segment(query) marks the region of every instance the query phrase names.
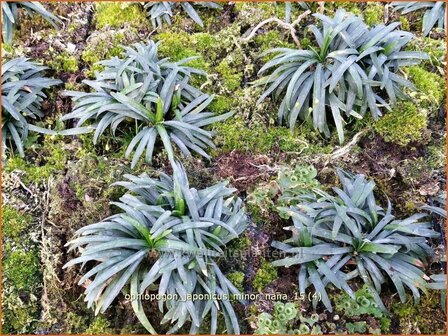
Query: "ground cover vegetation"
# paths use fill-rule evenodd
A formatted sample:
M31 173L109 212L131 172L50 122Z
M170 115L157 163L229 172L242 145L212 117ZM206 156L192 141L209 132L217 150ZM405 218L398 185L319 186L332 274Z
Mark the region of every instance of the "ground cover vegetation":
M445 238L446 202L446 90L445 3L441 2L286 2L255 3L251 2L148 2L66 3L2 2L2 333L112 333L347 334L446 334L446 242Z

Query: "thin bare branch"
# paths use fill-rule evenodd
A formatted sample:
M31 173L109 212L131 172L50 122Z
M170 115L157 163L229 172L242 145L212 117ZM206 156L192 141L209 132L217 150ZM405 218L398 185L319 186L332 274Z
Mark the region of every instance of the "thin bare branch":
M351 141L344 146L340 148L339 148L332 153L327 156L327 160L325 162L324 166L326 166L332 161L333 161L338 158L341 157L350 152L351 149L357 144L361 137L365 132L366 131L360 131L353 137Z
M270 18L263 21L253 28L251 32L247 36L240 39L241 42L248 42L255 36L257 31L262 27L267 24L274 22L278 24L282 28L289 30L292 37L297 46L300 48L300 42L296 35L296 31L295 27L300 23L300 21L311 13L311 11L307 10L297 17L298 18L291 23L285 22L277 18Z
M319 12L320 14L324 14L325 6L325 1L320 1L319 3L318 1L319 7Z

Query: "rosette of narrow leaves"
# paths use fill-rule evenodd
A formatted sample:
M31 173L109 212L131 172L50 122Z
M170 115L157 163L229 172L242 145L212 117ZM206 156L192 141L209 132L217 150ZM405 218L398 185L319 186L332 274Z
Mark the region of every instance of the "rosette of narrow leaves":
M154 28L162 27L164 22L169 25L171 25L171 19L174 13L175 8L179 6L183 9L194 22L203 27L203 23L199 15L194 7L197 6L214 9L221 9L222 7L218 4L214 2L185 2L187 1L179 2L175 2L163 1L161 2L149 2L145 3L144 7L147 11L152 23Z
M2 1L2 36L4 42L11 43L12 39L13 32L18 22L18 10L22 9L26 10L29 15L38 14L48 22L54 27L57 28L59 23L61 23L61 20L51 13L46 10L41 3L36 1L26 2L10 2Z
M197 333L205 316L210 315L211 334L216 332L219 311L224 314L228 333L239 333L238 321L229 300L229 296L240 293L223 274L213 258L221 256L227 243L240 235L247 225L246 218L241 199L234 197L235 189L228 188L224 182L199 191L189 187L185 172L179 164L173 163L174 174L173 178L162 173L157 180L144 174L140 176L126 175L127 181L115 183L130 190L116 202L112 202L122 211L98 223L86 226L76 232L76 238L69 242L70 250L80 248L81 256L68 262L64 267L94 261L93 267L80 279L79 284L83 284L92 279L86 286L85 297L89 307L95 305L96 313L105 311L119 294L124 287L129 287L133 309L141 322L150 333L156 333L145 314L141 297L155 286L161 296L167 295L167 300L159 300L158 305L160 311L165 313L162 323L170 322L172 327L168 333L173 333L184 325L187 321L191 322L190 333ZM192 294L209 294L210 300L193 300ZM228 295L221 300L219 296Z
M439 236L429 222L421 221L426 215L417 214L405 219L395 219L392 213L392 206L389 201L387 209L378 206L373 193L374 183L367 181L363 175L354 176L342 171L337 171L344 189L334 188L335 196L318 189L296 206L280 209L290 215L294 224L291 228L292 238L282 243L274 241L273 246L283 251L288 256L272 263L276 266L284 266L299 265L299 289L301 293L311 286L318 292L325 306L331 311L331 303L325 288L330 284L345 291L352 299L354 294L347 281L355 277L361 277L369 289L378 306L386 312L386 309L380 297L381 288L387 278L391 280L402 302L406 300L405 287L410 288L417 303L420 296L419 290L426 291L428 278L423 271L424 265L433 252L425 239Z
M395 103L398 98L407 98L400 88L405 87L413 88L412 84L399 74L400 67L417 64L428 56L424 53L401 51L412 38L413 34L398 30L399 22L388 25L380 25L370 28L358 17L339 9L333 18L318 14L313 15L322 22L321 28L311 25L306 28L313 33L316 46L306 50L279 48L269 50L261 55L273 53L277 54L260 69L259 74L271 73L254 82L255 85L264 85L268 88L257 101L260 102L270 95L276 100L281 100L278 113L278 117L280 124L285 118L292 130L298 119L312 122L315 128L329 137L330 127L326 116L330 116L337 131L339 140L342 144L344 137L343 127L349 117L362 118L368 109L375 120L381 116L380 106L390 109L390 105Z
M442 1L429 1L425 2L393 2L392 5L396 11L400 11L402 14L406 14L417 11L421 10L425 10L424 14L423 19L422 31L424 36L427 36L434 27L442 28L446 30L446 21L447 11L446 2Z
M137 44L132 48L127 47L124 59L115 58L99 63L105 66L105 71L96 74L96 80L84 80L95 92L65 91L66 96L71 96L75 104L72 112L62 117L62 120L78 119L76 128L68 130L62 134L79 134L95 130L93 139L95 144L108 127L114 135L120 123L136 129L136 133L129 145L125 155L127 159L135 150L131 164L132 168L143 154L146 162L151 162L156 142L159 136L170 159L174 160L173 141L184 155L189 155L193 151L207 158L206 148L214 146L212 139L213 133L202 128L208 125L226 119L231 113L216 116L211 112L205 110L214 98L202 93L188 83L191 74L204 75L202 71L182 65L192 59L188 58L171 64L167 59L159 60L157 56L157 45L151 42L147 45ZM82 127L87 121L92 122L88 127Z
M19 57L2 64L2 150L4 156L8 146L13 152L14 148L18 150L20 157L24 156L23 142L27 139L29 130L41 133L54 134L51 130L39 127L28 123L28 119L36 119L43 116L41 109L41 102L46 96L42 90L61 83L61 81L44 77L43 74L47 68L36 63L32 62L25 58Z

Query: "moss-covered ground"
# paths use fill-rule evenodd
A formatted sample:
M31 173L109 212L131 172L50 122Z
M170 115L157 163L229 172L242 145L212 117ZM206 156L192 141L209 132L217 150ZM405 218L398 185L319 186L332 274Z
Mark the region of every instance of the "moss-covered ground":
M392 19L402 21L402 28L413 32L416 36L408 49L427 51L431 58L418 66L405 68L405 75L417 86L409 101L399 103L378 122L368 119L347 125L345 135L348 143L359 132L355 142L341 155L334 155L340 147L335 136L325 138L305 123L297 125L293 132L277 123L277 104L270 99L256 103L263 89L250 86L266 57L257 57L268 48L296 46L289 33L276 25L266 25L248 42L240 41L249 29L265 19L275 16L283 19L285 11L284 3L225 3L222 10L199 9L205 27L199 27L183 12L175 12L172 25L154 30L140 3L45 3L46 7L64 18L62 28L54 29L39 18L23 15L12 45L4 45L4 57L25 56L49 66L48 74L63 81L62 85L49 91L43 105L45 116L38 124L59 129L63 126L57 119L71 111L71 101L62 95L62 89L88 90L81 80L91 78L102 67L95 62L119 55L125 46L150 40L159 41L159 56L177 60L191 56L199 56L188 64L208 72L207 78L192 78L193 84L217 96L210 107L215 113L235 112L231 119L214 125L216 149L211 152L212 161L196 158L184 161L193 183L199 185L205 181L229 180L248 203L252 223L247 233L230 247L241 254L238 259L228 261L224 270L238 288L245 291L290 294L298 292L295 269L273 268L270 263L269 246L272 240L282 240L286 237L282 228L289 223L273 211L277 192L271 188L280 167L294 168L297 164L314 166L318 171L317 179L325 189L336 185L335 168L339 167L374 178L378 187L377 194L393 203L397 216L413 214L446 187L445 66L444 34L437 33L425 38L420 35L421 20L385 12L384 3L327 3L322 10L329 15L339 6L363 16L370 26ZM162 150L155 158L153 165L141 163L133 171L123 154L131 136L115 137L106 132L97 145L93 146L92 135L73 137L31 135L26 142L26 159L14 156L5 161L2 173L2 333L56 334L75 333L93 334L118 333L145 333L124 297L120 297L105 314L97 316L83 302L83 289L76 284L83 271L76 267L62 270L62 265L75 254L68 254L64 245L80 227L101 220L116 210L108 203L119 198L122 191L119 187L108 187L127 173L136 174L166 169L166 157ZM440 306L439 292L424 295L419 305L403 304L392 294L389 287L382 293L391 312L389 317L364 314L348 318L343 309L329 314L319 307L319 324L326 333L351 331L365 333L445 333L445 315ZM243 333L254 333L254 317L261 312L272 311L272 302L257 301L237 310ZM428 274L440 272L444 251L439 241L433 241L434 248L441 251L428 267ZM310 36L299 30L297 34L303 47L308 45ZM291 16L295 18L305 11L297 4L293 4ZM311 314L314 310L306 300L301 305L302 313ZM336 289L330 293L337 302L346 300ZM304 21L310 24L314 19L309 15ZM311 4L314 10L318 10L318 4Z

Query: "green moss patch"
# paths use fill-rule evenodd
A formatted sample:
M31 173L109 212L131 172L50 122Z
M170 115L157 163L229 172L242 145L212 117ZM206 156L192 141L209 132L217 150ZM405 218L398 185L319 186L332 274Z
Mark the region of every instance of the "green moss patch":
M421 139L423 130L426 129L427 123L427 119L424 113L416 106L411 102L398 102L391 112L386 113L375 125L376 130L386 141L398 144L404 146L413 141L417 141Z
M444 39L437 40L427 37L416 36L412 40L408 45L407 50L414 51L423 51L429 55L429 60L423 60L420 66L431 72L434 72L442 75L444 72L445 66L444 62L446 57L446 44Z
M46 134L43 144L38 146L42 147L40 151L41 156L36 158L34 162L27 162L23 157L15 156L8 160L4 170L9 173L15 170L20 170L26 172L26 174L23 178L23 182L27 184L35 182L47 181L48 177L64 169L67 158L66 151L57 140L55 136L47 136Z
M121 28L128 25L132 27L144 27L150 24L142 8L138 3L126 2L98 2L96 5L96 26L98 29L102 29L107 26L115 28Z
M435 73L430 72L421 67L415 66L408 69L409 78L414 84L418 90L419 90L427 96L433 104L439 106L445 97L446 93L446 87L444 79L440 76Z
M278 278L277 270L272 264L265 260L262 260L261 263L260 267L256 273L252 283L254 290L260 292L267 286L272 282Z
M297 286L295 270L286 271L284 279L278 279L280 270L270 264L273 259L256 254L266 250L270 241L282 239L281 228L292 223L276 208L295 204L294 196L316 185L307 180L297 184L297 166L315 164L324 189L337 185L333 167L341 166L345 169L375 177L380 188L397 206L397 215L417 213L433 194L444 187L446 159L446 135L444 123L438 115L445 98L445 41L436 34L424 39L416 28L421 25L421 17L405 16L389 11L390 20L401 21L401 28L416 34L407 49L429 53L429 59L404 70L408 79L415 84L417 90L405 90L413 102L399 102L390 113L383 107L384 116L375 122L370 115L358 122L348 118L347 143L337 147L336 135L327 140L306 121L291 130L278 123L278 100L268 96L261 104L257 102L265 88L252 85L258 77L257 72L273 54L259 57L264 51L274 48L297 48L288 30L274 23L265 24L249 42L244 40L247 32L263 20L274 17L285 20L285 2L240 2L223 4L222 11L196 7L205 27L196 25L181 8L177 8L170 24L154 30L141 2L100 2L92 4L47 3L45 7L64 17L64 24L57 31L37 16L22 15L24 24L16 32L14 44L4 46L6 59L18 56L29 57L51 67L47 74L65 81L57 90L49 90L45 105L46 117L36 123L40 126L61 129L63 124L54 121L70 110L70 99L61 96L58 89L89 90L82 80L104 69L96 62L122 56L123 47L152 40L159 42L159 59L167 57L173 62L194 56L186 65L206 71L208 76L193 75L190 84L215 97L207 108L219 115L231 111L234 116L209 128L216 133L211 162L198 158L181 158L196 190L227 178L239 190L255 233L262 232L263 236L252 236L250 231L230 244L228 258L220 260L227 277L242 292L246 286L256 292L289 292L284 285ZM4 165L6 191L2 219L3 240L2 333L7 334L114 334L143 334L147 331L137 320L128 301L121 295L105 313L95 316L93 309L86 307L82 294L83 288L75 284L81 273L92 267L61 269L64 264L78 253L68 252L64 245L78 228L105 218L117 210L109 204L122 196L123 188L110 184L123 179L124 174L156 173L160 169L169 173L165 151L156 155L152 164L140 163L132 170L123 155L136 130L131 126L114 135L108 132L93 146L93 133L73 137L50 136L31 133L25 144L26 158L12 157ZM431 292L416 306L410 301L403 304L388 300L393 288L388 282L381 295L393 314L387 317L372 304L372 298L360 288L354 301L331 288L328 293L335 307L334 313L323 312L320 302L317 307L318 317L315 330L309 326L302 327L313 309L310 302L293 302L304 315L297 314L285 330L295 334L324 333L445 333L444 315L440 307L440 292ZM347 2L326 2L322 14L332 16L341 7L364 18L367 25L374 26L384 22L384 3L375 2L358 3ZM255 308L275 316L276 303L261 299L247 309L233 302L243 335L254 331ZM310 14L295 28L302 50L316 45L314 35L303 28L317 20ZM221 167L235 169L240 161L254 169L255 173L221 175ZM291 22L306 10L298 3L292 2ZM234 151L238 156L227 163L214 162ZM347 144L342 155L333 160L327 155ZM217 332L222 334L227 331L220 312ZM356 144L349 143L355 132L366 131ZM312 13L320 12L320 4L308 3ZM240 188L238 184L248 176L257 178ZM150 318L157 326L162 314L154 313ZM363 295L371 305L362 310L359 305L366 304ZM355 280L353 289L363 285ZM178 332L188 333L187 325ZM42 215L42 203L48 212ZM166 325L160 331L170 328Z
M30 224L32 218L29 214L24 214L20 212L11 206L6 205L2 207L2 236L16 240L20 238L21 234L25 233Z
M155 37L157 41L161 41L158 49L160 57L168 57L173 61L177 61L189 57L197 57L186 64L189 66L204 70L209 70L209 65L205 60L202 54L208 48L210 49L215 44L213 39L209 40L212 36L207 34L205 35L201 33L191 35L185 32L179 32L167 31L159 34ZM209 50L210 54L213 50Z
M363 16L365 21L367 25L373 26L384 22L384 5L380 3L372 2L367 2L366 7L363 12Z
M229 274L228 273L227 277L235 286L237 288L241 291L243 291L244 273L242 272L233 272Z
M31 242L27 234L32 231L30 228L32 217L28 214L24 214L11 206L6 205L2 207L2 312L2 334L17 333L32 333L36 322L39 317L40 306L38 297L42 280L38 249L33 242Z
M235 150L243 152L249 152L257 154L270 152L274 149L287 153L292 153L311 154L316 152L317 148L326 152L331 151L331 145L327 148L323 148L312 142L317 140L314 132L306 128L306 126L300 127L296 127L292 134L289 128L278 126L272 126L268 127L260 124L247 125L242 118L234 117L223 122L214 125L213 128L217 133L215 140L217 147L214 154L217 155ZM313 140L307 140L308 137Z
M261 52L268 50L272 48L282 47L289 48L293 48L297 46L292 43L288 42L288 38L287 35L279 30L270 30L258 35L253 38L254 42L258 45ZM306 45L306 40L302 39L301 43L302 49L304 46L304 41ZM270 57L266 57L267 60Z
M67 52L64 52L59 54L54 57L48 62L48 66L54 70L58 71L59 72L69 72L73 73L79 70L78 58L74 55L72 55Z
M227 90L233 91L240 87L242 81L243 75L242 73L235 72L234 69L229 60L222 60L216 68L217 72L221 75L223 82L224 86L229 89Z
M110 328L110 322L103 316L99 316L95 318L95 319L85 331L85 334L91 335L96 334L112 334L114 333L112 328Z
M3 276L7 278L14 288L21 290L27 289L39 282L39 259L37 255L37 250L26 251L24 250L15 250L5 257L3 264Z
M39 303L36 297L26 294L22 294L24 298L22 299L16 291L9 291L8 289L4 289L2 295L2 334L25 333L31 334L34 330L33 326L38 319L40 310Z

